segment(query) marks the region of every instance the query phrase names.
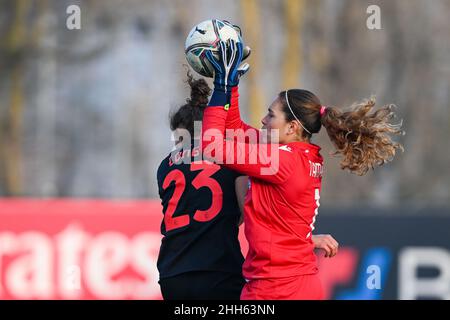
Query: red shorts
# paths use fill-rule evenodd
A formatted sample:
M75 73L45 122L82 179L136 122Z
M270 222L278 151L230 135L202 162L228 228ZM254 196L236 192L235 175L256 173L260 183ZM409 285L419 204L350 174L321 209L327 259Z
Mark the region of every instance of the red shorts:
M282 278L263 279L251 280L246 283L241 294L241 300L324 300L324 294L320 278L316 273L311 275L304 275Z

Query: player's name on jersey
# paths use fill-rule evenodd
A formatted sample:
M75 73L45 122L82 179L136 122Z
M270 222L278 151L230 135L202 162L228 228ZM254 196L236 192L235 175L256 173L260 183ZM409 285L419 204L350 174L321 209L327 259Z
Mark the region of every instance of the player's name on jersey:
M323 173L323 167L321 163L319 163L313 162L309 160L310 166L310 171L309 173L311 177L316 178L321 178Z
M174 164L180 164L181 162L186 163L190 163L190 161L193 156L195 160L196 159L201 160L201 153L200 148L201 147L197 146L195 148L189 149L176 150L172 152L171 156L169 160L169 165L171 166Z

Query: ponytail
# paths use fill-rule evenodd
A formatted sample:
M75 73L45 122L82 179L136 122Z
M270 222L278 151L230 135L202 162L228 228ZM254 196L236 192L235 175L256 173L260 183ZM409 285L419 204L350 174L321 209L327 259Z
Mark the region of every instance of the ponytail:
M194 79L191 73L187 71L187 82L190 87L190 97L186 99L186 103L180 107L177 111L170 113L169 117L170 119L170 127L172 131L180 128L188 130L192 137L194 137L194 121L202 121L204 109L206 108L211 90L207 83L204 79Z
M187 82L191 88L190 98L186 99L186 103L190 105L193 108L199 108L204 109L207 105L209 100L209 96L211 92L210 88L204 79L194 79L191 73L187 70Z
M387 105L371 113L375 105L375 99L372 98L368 100L352 106L350 111L342 111L333 107L329 107L321 112L319 110L321 124L325 127L329 137L336 149L336 151L332 154L342 156L341 167L359 175L365 175L369 169L373 169L376 165L380 166L392 160L395 155L397 150L403 151L403 147L391 139L390 134L400 135L405 133L401 129L401 122L398 124L392 124L388 122L396 116L393 111L394 105Z

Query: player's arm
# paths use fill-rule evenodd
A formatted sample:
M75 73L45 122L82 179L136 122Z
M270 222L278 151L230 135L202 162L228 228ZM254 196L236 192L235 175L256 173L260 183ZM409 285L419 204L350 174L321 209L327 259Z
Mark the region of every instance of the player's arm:
M298 154L283 146L276 144L270 144L248 143L224 139L227 110L222 106L208 106L204 112L202 134L202 149L204 157L213 159L218 163L234 171L272 183L279 184L284 182L291 177L298 163Z
M234 86L231 91L231 97L230 106L228 111L225 125L226 129L241 129L245 131L250 130L254 130L258 132L259 130L249 125L242 121L240 114L239 105L239 95L238 86Z
M330 257L330 258L334 256L338 253L338 249L339 245L338 243L331 235L327 234L322 234L318 235L312 235L312 239L315 248L321 250L325 251L325 257Z
M210 101L204 113L202 131L202 149L204 156L214 159L219 163L235 171L273 183L283 183L292 175L297 163L297 156L289 149L276 144L245 143L232 140L225 140L225 127L233 90L238 85L240 76L239 67L242 57L242 44L231 41L229 47L221 40L219 58L214 57L211 52L207 51L206 56L215 70L214 83L214 91Z
M236 178L235 183L235 190L239 207L241 213L239 223L240 226L243 222L244 214L244 209L245 197L247 193L248 189L248 176L240 176Z

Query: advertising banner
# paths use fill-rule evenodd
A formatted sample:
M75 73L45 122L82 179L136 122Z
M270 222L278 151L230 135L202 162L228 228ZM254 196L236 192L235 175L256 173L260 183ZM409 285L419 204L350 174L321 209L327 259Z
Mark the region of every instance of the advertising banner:
M0 299L161 299L156 264L161 240L160 227L162 217L160 201L112 200L83 200L69 199L55 200L7 199L0 200ZM318 215L316 233L330 233L340 244L339 253L333 258L324 258L322 253L318 252L320 272L327 299L450 299L450 216L442 216L368 215L360 216L355 210L353 214ZM248 251L242 227L240 238L243 252Z

